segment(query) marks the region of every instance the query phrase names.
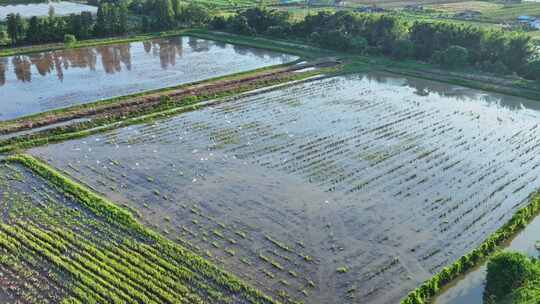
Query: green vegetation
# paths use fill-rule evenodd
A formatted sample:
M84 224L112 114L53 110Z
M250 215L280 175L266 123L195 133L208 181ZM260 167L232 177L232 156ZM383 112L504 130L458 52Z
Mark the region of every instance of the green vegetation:
M443 268L442 270L413 291L405 298L401 302L401 304L420 304L429 303L429 301L442 287L490 257L502 243L510 238L526 226L528 222L534 218L540 211L540 193L534 193L530 198L529 203L524 207L518 210L508 222L482 242L482 244L469 253L463 256L452 264Z
M116 35L125 34L128 30L128 10L126 5L121 3L114 5L105 3L99 6L96 21L90 12L83 12L79 14L73 14L67 17L50 15L46 17L38 17L34 16L27 21L18 14L11 14L7 16L7 32L11 40L11 45L24 44L31 44L63 41L66 35L72 35L81 40L93 37L101 37L109 35Z
M60 229L55 229L56 236L21 223L16 227L9 225L0 225L0 244L8 250L14 250L21 246L39 254L54 265L76 278L75 282L80 284L89 290L85 298L103 299L107 302L122 303L202 303L206 297L211 297L207 301L214 303L229 303L230 299L226 299L225 292L253 303L277 303L256 290L246 285L233 276L217 268L205 260L139 224L129 212L62 175L57 171L28 155L16 155L9 158L10 162L20 163L49 182L62 192L71 197L99 219L103 219L110 226L145 239L153 245L135 243L131 241L122 241L121 246L114 245L100 251L88 242L79 242L76 237L64 232ZM144 273L150 275L158 271L163 273L152 275L153 280L145 279ZM116 263L122 263L115 255L131 263L123 266ZM188 283L193 287L191 290L181 286ZM163 277L166 272L175 279ZM127 279L120 281L121 275L127 275ZM155 266L143 268L150 263ZM202 282L209 282L209 286L205 286ZM177 284L166 288L167 284Z
M148 13L133 30L146 31L176 29L180 27L205 26L244 35L211 33L205 30L175 31L116 39L81 41L77 40L110 35L122 35L128 32L127 5L100 5L96 22L84 13L67 17L32 18L28 22L17 16L10 16L7 21L7 29L12 43L64 42L69 48L123 41L130 41L184 33L197 37L297 54L305 58L315 58L328 55L341 56L349 61L337 72L348 73L365 69L370 57L373 65L415 69L418 62L397 64L394 60L415 60L436 64L449 69L459 69L469 65L485 71L501 74L517 73L529 79L540 80L540 62L534 57L530 38L522 34L492 31L444 22L411 22L407 18L385 15L366 15L347 12L332 13L321 12L294 23L287 13L256 8L249 9L227 17L223 15L213 16L206 7L175 1L145 1L129 5L129 10ZM118 243L121 249L103 248L58 229L47 229L21 221L12 225L0 224L0 244L3 253L15 255L17 246L49 262L63 273L78 279L65 302L86 303L92 298L107 302L123 303L202 302L209 296L216 303L232 301L226 294L238 293L253 303L270 303L274 302L197 256L140 225L133 214L100 197L29 155L11 156L10 161L23 164L75 199L95 216L106 221L113 228L142 236L147 242L140 244L133 240ZM0 153L84 136L120 127L154 120L199 108L197 103L213 98L222 98L262 87L300 79L320 73L297 74L218 92L212 92L174 99L164 95L158 106L120 117L108 117L4 142ZM401 303L426 303L443 286L490 256L500 244L521 229L540 209L540 195L534 195L528 206L518 211L510 221L487 239L476 249L445 268L408 295ZM490 262L491 272L515 276L515 285L509 286L489 274L488 287L491 303L507 303L536 297L539 287L529 274L538 275L536 261L500 254ZM58 114L117 102L156 92L164 93L177 87L103 101L53 112ZM191 284L195 277L213 281L214 286L195 285L191 287L184 283L170 285L162 281L178 276ZM286 271L287 267L260 253L259 258L271 266L275 272ZM292 247L266 235L266 240L286 252L292 252ZM232 257L238 252L212 240L207 241L217 248L223 248ZM25 49L25 52L62 48L59 44ZM211 234L234 245L236 241L228 238L218 230L211 230ZM478 85L456 77L447 81L468 86ZM12 55L21 49L3 50L1 55ZM340 267L335 270L342 274L348 273L348 267ZM275 278L276 274L263 269L265 276ZM236 230L236 236L246 239L246 233ZM118 281L117 276L126 276L128 283ZM152 270L145 260L160 266ZM519 272L505 273L503 269L518 269ZM287 271L291 277L298 277L295 271ZM289 286L287 280L279 280L282 285ZM42 114L25 119L40 119ZM301 255L307 262L312 257ZM321 48L305 46L304 42ZM264 39L261 34L276 40ZM523 268L510 268L515 264ZM162 195L155 189L155 196ZM76 254L67 254L71 249Z
M484 29L447 22L416 21L411 23L405 18L388 14L362 14L345 11L333 13L323 11L315 15L308 15L305 19L292 23L288 14L280 11L252 8L227 18L220 16L215 17L210 24L213 29L229 31L245 35L265 35L277 37L291 37L343 52L360 54L383 55L403 60L407 58L441 64L452 68L471 65L486 71L504 74L515 72L525 76L532 75L527 70L528 63L535 59L530 37L516 32L490 31ZM540 79L540 75L532 77ZM466 56L462 57L465 50Z
M75 36L70 34L66 34L64 37L64 43L69 46L70 45L76 44L77 40Z
M514 304L537 303L540 301L540 262L536 259L531 259L519 253L506 252L504 253L499 253L490 259L487 265L487 275L486 288L484 296L484 303L489 304Z

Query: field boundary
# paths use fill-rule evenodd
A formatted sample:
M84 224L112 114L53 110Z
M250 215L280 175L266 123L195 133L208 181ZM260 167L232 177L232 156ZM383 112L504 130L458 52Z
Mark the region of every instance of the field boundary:
M236 277L201 257L144 226L138 222L130 212L105 198L96 194L85 186L74 181L42 161L34 157L27 154L18 154L9 157L4 161L18 163L22 165L43 178L63 192L72 196L84 207L97 216L103 218L110 223L121 228L126 228L145 236L156 242L161 249L171 251L181 256L190 262L191 265L205 275L226 286L232 292L240 292L244 293L251 303L266 304L279 304L281 303L263 294L258 290L251 287Z
M477 266L498 250L500 245L513 237L520 231L533 219L540 213L540 191L536 191L529 196L527 204L515 212L511 219L493 233L477 247L470 252L455 261L450 265L445 267L410 293L400 301L400 304L424 304L429 303L438 293L442 287L450 283L471 269Z
M0 153L6 153L23 149L74 139L88 136L132 125L145 123L156 120L203 108L209 106L229 101L234 98L239 98L246 97L283 88L297 84L332 76L330 75L317 75L300 79L258 88L239 93L235 92L223 96L192 104L189 104L164 110L155 111L145 115L137 116L89 128L37 138L11 144L0 147Z
M380 70L387 71L401 75L410 76L443 82L486 91L526 98L540 101L540 88L535 88L533 82L516 79L512 79L499 75L492 75L471 70L463 71L463 75L459 75L458 71L443 69L431 64L414 61L407 62L399 61L386 57L343 53L314 46L305 41L286 40L263 36L246 36L225 32L214 31L202 28L186 28L177 30L108 38L81 41L73 46L67 46L63 44L58 44L0 50L0 57L66 49L140 41L178 36L187 36L255 48L295 55L305 59L311 59L327 57L337 57L347 61L343 68L354 71L356 66L362 65L364 69ZM434 73L433 70L440 70L441 73Z
M506 84L484 81L480 79L476 79L474 75L470 77L460 76L449 73L441 74L425 69L408 69L401 67L391 67L384 68L383 70L394 74L408 77L412 77L439 82L447 83L459 86L490 92L511 96L523 98L538 101L540 101L540 91L525 87L510 86Z
M5 130L10 126L22 121L31 121L34 128L37 120L46 116L50 116L62 114L75 111L93 109L101 106L105 106L119 103L122 101L140 97L148 96L154 94L165 94L177 90L186 89L184 90L194 89L198 86L209 85L215 84L220 81L240 81L243 77L256 76L265 72L278 72L282 68L284 69L293 67L299 60L288 63L270 66L252 70L207 79L203 80L156 89L125 95L118 96L81 104L50 110L43 112L28 115L4 121L0 121L0 134L5 134L9 132Z
M57 43L17 47L0 50L0 57L8 57L18 55L25 55L35 53L56 51L89 47L113 45L122 43L139 42L143 41L181 36L186 36L203 39L212 40L263 49L301 56L307 55L311 57L318 53L335 53L334 51L303 45L296 43L274 40L258 37L243 36L229 33L212 31L204 29L194 28L185 28L176 30L136 34L122 36L82 40L70 45L62 43Z

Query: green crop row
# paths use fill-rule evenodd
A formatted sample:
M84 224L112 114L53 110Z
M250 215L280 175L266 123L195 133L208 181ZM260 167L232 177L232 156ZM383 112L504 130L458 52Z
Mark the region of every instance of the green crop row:
M50 245L46 248L35 243L24 235L20 234L17 230L10 226L1 223L0 228L0 240L5 240L19 248L26 248L39 254L56 266L66 271L74 276L80 285L80 289L75 289L76 294L80 291L81 294L80 299L84 301L85 297L92 298L97 302L101 302L122 303L122 302L116 295L99 285L78 267L72 264L68 263L58 255L54 254L50 251L51 246ZM5 246L3 242L0 242L0 245Z
M154 256L167 258L156 260L162 263L174 263L170 269L177 275L184 273L186 280L194 280L194 275L199 276L206 282L210 282L214 285L253 303L268 304L279 303L264 295L257 290L247 285L234 276L218 268L204 259L141 225L130 213L104 198L95 194L87 188L71 180L49 166L29 155L20 154L8 157L8 161L19 162L64 192L76 198L78 202L90 211L116 227L138 234L155 242L152 246L138 244L134 251L145 253L145 258L149 257L151 252ZM96 293L112 302L124 302L129 300L103 290L102 286L95 286L97 281L115 290L121 295L126 294L113 285L103 281L98 275L92 275L80 264L59 256L59 249L42 241L41 246L24 235L24 243L28 243L36 251L46 255L52 262L61 266L69 272L74 274L77 279L82 278ZM16 232L10 227L2 226L7 231Z

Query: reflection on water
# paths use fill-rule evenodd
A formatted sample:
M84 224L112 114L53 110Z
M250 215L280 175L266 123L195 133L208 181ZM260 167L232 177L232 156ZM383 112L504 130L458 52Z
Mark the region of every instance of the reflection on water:
M85 102L190 82L292 61L297 57L258 49L248 48L189 37L176 37L167 39L158 39L149 41L47 52L16 56L0 59L0 120Z
M32 81L32 67L34 67L37 73L42 76L54 73L61 82L64 77L64 70L72 68L88 69L95 72L97 62L99 57L104 72L108 74L113 74L124 70L131 71L132 67L131 59L130 44L122 44L118 45L103 46L92 48L69 49L52 52L15 56L11 58L11 65L18 81L27 82ZM145 52L159 58L162 69L166 69L171 66L175 66L177 57L182 58L182 37L171 38L173 39L148 41L142 42ZM192 51L197 52L210 51L210 41L203 41L189 37L188 43ZM6 84L6 75L8 62L8 58L0 58L0 85ZM221 49L227 45L220 45Z
M34 67L37 73L42 76L54 73L60 81L64 79L64 70L75 68L88 69L95 72L99 56L103 70L108 74L114 74L123 70L132 71L131 44L116 45L102 46L91 48L69 49L64 50L11 57L11 65L18 81L27 82L32 81L32 67ZM183 52L182 36L169 39L165 39L141 42L145 52L159 58L161 68L165 69L176 66L176 60L182 58ZM229 45L188 37L188 44L191 52L208 52L214 47L225 49ZM234 45L233 49L237 55L253 55L262 59L266 57L276 58L289 57L274 53ZM8 58L0 58L0 85L4 85L6 81L6 73L8 69Z
M20 14L22 17L27 18L34 16L47 16L49 11L50 6L54 7L55 15L59 16L63 16L75 13L78 14L84 11L90 12L95 14L97 11L97 7L78 3L60 1L60 2L43 3L25 4L12 5L0 6L0 20L5 19L10 13L16 14Z
M423 97L450 97L462 101L469 101L473 100L486 102L489 105L498 106L514 110L521 110L521 113L537 116L540 109L540 103L532 100L508 95L493 93L484 91L471 89L463 86L450 85L447 83L411 77L400 77L385 73L371 73L363 76L374 83L395 85L414 89L414 94Z

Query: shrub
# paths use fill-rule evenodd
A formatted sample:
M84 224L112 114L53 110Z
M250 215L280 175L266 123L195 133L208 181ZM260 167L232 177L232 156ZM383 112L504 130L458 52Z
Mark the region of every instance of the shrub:
M290 33L291 29L290 27L286 26L276 25L278 26L271 26L266 30L266 34L267 34L274 37L285 37Z
M8 35L6 31L2 30L1 32L0 30L0 44L6 43L9 38L8 39Z
M71 34L67 34L65 35L64 36L64 43L69 45L73 44L77 42L77 40L75 36Z
M443 51L435 52L434 57L435 62L440 64L445 67L452 68L456 68L465 66L467 64L469 56L469 51L463 47L454 45L449 47Z
M366 39L362 37L355 37L350 40L350 45L352 49L362 54L366 53L367 50L369 45L367 39Z
M392 52L392 57L402 60L404 59L411 58L414 54L415 50L414 49L414 45L410 40L406 39L400 39L395 42Z
M254 30L249 26L247 18L243 16L237 15L233 17L230 25L231 30L237 33L246 35L250 35L254 34Z
M211 29L218 30L225 30L227 27L227 20L225 17L221 16L215 16L211 21L209 25Z
M512 300L516 296L527 294L534 297L534 293L530 293L523 289L538 289L538 284L531 283L540 279L540 268L538 263L519 253L512 253L508 252L497 254L487 263L487 280L485 292L485 303L520 303ZM537 294L536 301L530 301L536 303L540 300Z
M526 68L524 72L524 77L531 80L540 80L540 58L529 63Z

